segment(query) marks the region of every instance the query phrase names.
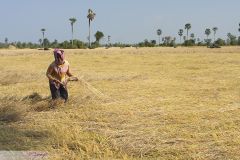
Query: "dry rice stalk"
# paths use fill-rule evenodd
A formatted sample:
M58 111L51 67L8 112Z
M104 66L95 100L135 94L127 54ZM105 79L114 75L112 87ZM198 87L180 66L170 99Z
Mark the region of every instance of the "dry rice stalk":
M89 91L94 95L100 100L111 100L113 99L108 96L104 94L89 83L85 80L84 81L83 77L80 77L79 79L79 83L80 81L84 88L85 89Z

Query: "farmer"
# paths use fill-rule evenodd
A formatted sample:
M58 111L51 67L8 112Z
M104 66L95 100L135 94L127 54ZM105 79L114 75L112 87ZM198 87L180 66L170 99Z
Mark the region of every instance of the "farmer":
M67 60L66 62L64 55L64 51L59 49L56 49L53 51L55 60L49 66L47 70L46 75L47 76L49 80L49 84L51 93L52 99L56 99L61 98L65 100L65 102L66 102L68 98L67 83L70 80L77 81L78 79L78 78L73 76L71 72L70 73L69 64ZM66 78L67 75L70 78Z

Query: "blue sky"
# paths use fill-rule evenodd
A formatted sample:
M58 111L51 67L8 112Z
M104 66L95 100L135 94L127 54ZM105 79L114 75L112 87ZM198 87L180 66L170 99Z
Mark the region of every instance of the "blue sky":
M169 36L178 37L177 33L179 29L184 28L185 23L192 23L192 28L190 33L195 33L195 36L202 39L205 38L204 32L206 28L218 27L217 37L226 38L226 34L230 32L235 35L239 35L238 30L238 24L240 21L240 11L239 13L240 0L1 0L0 9L1 20L0 27L0 41L3 42L6 36L11 41L26 41L37 42L41 37L40 28L46 28L46 38L52 41L56 39L60 41L71 39L71 31L69 19L71 17L78 18L74 26L75 30L75 38L83 41L87 41L88 31L88 21L86 17L89 7L97 14L92 24L92 36L98 30L103 32L105 36L111 35L111 42L133 43L139 42L148 39L148 40L157 39L156 31L159 27L163 32L163 36ZM107 38L104 38L101 43L105 43Z

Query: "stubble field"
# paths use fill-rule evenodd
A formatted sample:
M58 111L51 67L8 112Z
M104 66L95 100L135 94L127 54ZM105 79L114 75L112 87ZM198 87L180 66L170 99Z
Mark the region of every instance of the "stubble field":
M0 66L1 70L0 85L0 150L23 151L47 151L50 159L205 159L240 159L240 47L225 47L220 49L196 48L179 48L118 48L83 50L65 50L66 56L73 74L81 78L80 82L72 82L68 83L69 97L68 103L64 104L60 101L53 103L50 99L50 93L47 79L45 73L48 66L53 60L52 51L45 51L25 49L21 50L0 50Z

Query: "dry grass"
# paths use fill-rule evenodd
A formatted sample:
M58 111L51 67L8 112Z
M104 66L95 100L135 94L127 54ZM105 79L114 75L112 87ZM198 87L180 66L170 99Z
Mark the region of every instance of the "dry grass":
M0 81L0 128L0 150L35 150L48 151L51 159L192 159L239 159L240 133L239 127L240 123L240 47L227 47L219 49L197 48L126 48L122 49L118 48L87 50L65 50L67 58L71 65L72 72L79 76L83 76L85 82L69 83L70 100L66 105L61 101L51 103L49 95L48 81L45 76L45 72L52 59L51 51L46 52L34 50L0 50L0 65L2 69Z

